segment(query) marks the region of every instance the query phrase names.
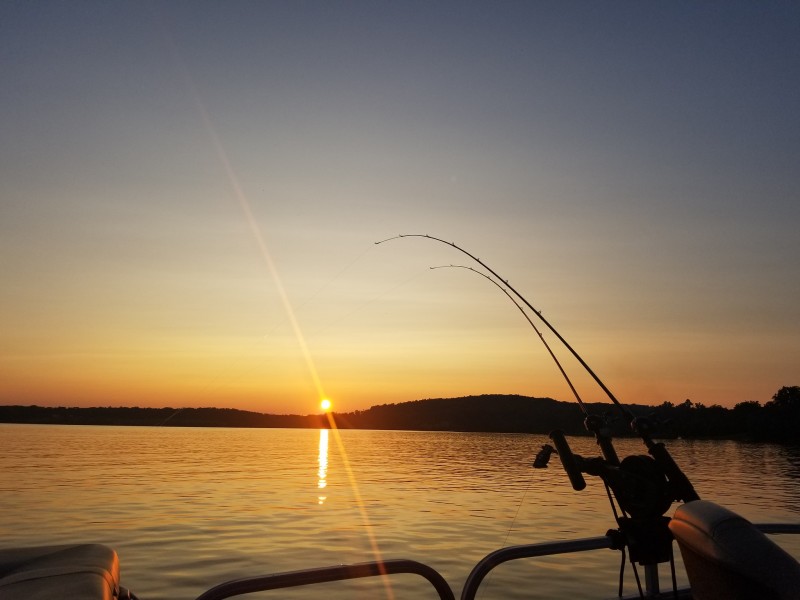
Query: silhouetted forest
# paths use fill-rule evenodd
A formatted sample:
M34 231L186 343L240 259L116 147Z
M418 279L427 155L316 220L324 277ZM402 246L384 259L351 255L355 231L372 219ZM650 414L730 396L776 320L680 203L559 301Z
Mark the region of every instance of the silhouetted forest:
M0 422L14 423L153 426L311 428L330 427L333 420L339 428L538 433L548 433L554 429L561 429L571 435L585 434L583 413L577 403L513 395L481 395L458 398L429 399L395 404L376 405L366 410L331 414L331 420L325 415L275 415L232 409L208 408L160 408L0 406ZM782 387L764 406L757 401L741 402L731 409L716 405L708 406L687 400L680 404L666 402L657 406L625 405L634 415L651 417L657 426L657 437L712 438L800 443L796 429L800 424L800 386ZM588 412L605 418L614 435L631 435L628 421L616 407L608 403L586 404Z
M156 426L192 427L251 427L274 428L318 428L326 426L327 420L323 415L273 415L235 409L219 408L151 408L129 407L60 407L18 406L0 406L0 422L14 423L93 425Z

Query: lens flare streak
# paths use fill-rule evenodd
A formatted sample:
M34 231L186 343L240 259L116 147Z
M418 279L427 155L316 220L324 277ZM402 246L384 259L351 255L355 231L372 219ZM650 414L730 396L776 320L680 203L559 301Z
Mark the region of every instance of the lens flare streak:
M160 23L163 35L171 51L173 61L199 114L219 160L223 167L230 185L244 214L254 238L279 294L284 308L302 353L319 398L326 398L317 370L276 265L268 248L266 241L256 220L250 204L214 126L211 118L194 86L192 78L163 22ZM326 412L330 427L333 431L358 508L365 527L375 562L382 562L382 557L367 512L340 436L332 413ZM383 572L382 580L387 598L393 600L394 594L388 576ZM321 433L320 442L320 456L318 485L324 480L321 476L323 464L322 457L323 437ZM326 444L324 485L327 487L327 444Z

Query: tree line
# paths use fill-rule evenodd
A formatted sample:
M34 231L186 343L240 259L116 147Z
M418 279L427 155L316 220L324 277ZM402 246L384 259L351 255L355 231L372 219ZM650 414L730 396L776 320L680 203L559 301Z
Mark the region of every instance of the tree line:
M800 424L800 386L786 386L779 389L768 402L763 405L756 401L739 402L730 410L717 405L707 406L687 400L677 405L667 402L654 408L653 413L668 428L687 438L709 437L730 438L738 438L756 441L771 441L791 443L800 443L800 435L798 431Z
M334 426L344 429L388 429L442 431L529 433L548 433L557 428L571 435L587 434L583 425L584 413L576 403L516 395L480 395L457 398L428 399L402 403L377 405L365 410L327 415L277 415L223 408L56 407L9 405L0 407L0 422L14 423L200 427L322 428ZM754 401L738 403L731 409L716 405L709 406L687 400L679 404L665 402L657 406L625 405L636 416L648 416L656 424L657 437L711 438L798 443L800 439L796 430L800 422L800 386L783 387L764 405ZM587 403L586 408L590 414L603 416L614 435L632 435L627 419L609 403Z

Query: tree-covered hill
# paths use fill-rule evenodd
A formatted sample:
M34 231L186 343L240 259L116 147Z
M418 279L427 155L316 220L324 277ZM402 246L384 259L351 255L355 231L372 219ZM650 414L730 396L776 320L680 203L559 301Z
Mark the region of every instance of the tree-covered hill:
M584 414L576 403L514 395L481 395L456 398L428 399L402 403L376 405L366 410L332 414L330 419L324 415L275 415L232 409L209 408L53 407L12 405L0 406L0 422L15 423L154 426L315 428L335 426L345 429L381 429L545 433L559 428L572 435L586 433L583 427ZM800 386L782 387L764 406L756 401L739 403L732 409L687 401L677 405L667 402L658 406L628 405L628 409L636 416L650 416L657 423L659 437L726 438L800 443ZM612 404L587 404L588 413L605 417L615 435L630 433L629 422Z

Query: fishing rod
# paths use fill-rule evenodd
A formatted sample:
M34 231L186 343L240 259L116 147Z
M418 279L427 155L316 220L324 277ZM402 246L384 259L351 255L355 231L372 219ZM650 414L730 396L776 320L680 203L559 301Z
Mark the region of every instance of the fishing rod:
M493 284L504 293L519 310L539 337L565 379L582 411L587 418L590 417L589 412L569 377L556 356L540 331L524 309L505 288L494 279L472 267L465 265L454 265L446 265L431 267L430 270L446 268L459 268L468 270L481 276Z
M436 241L448 245L471 258L504 284L514 295L536 314L539 318L570 352L578 361L610 399L631 422L635 420L634 416L614 395L578 353L536 308L506 280L479 258L456 244L427 234L403 234L375 242L376 245L398 239L417 237Z
M469 270L485 278L503 292L519 310L539 337L566 381L585 417L584 425L587 430L593 433L605 459L611 464L619 464L619 460L602 418L596 415L591 415L569 377L558 359L540 331L519 302L511 295L505 287L491 277L472 267L464 265L437 266L430 269L447 268L461 268ZM534 468L545 468L554 449L546 444L537 455L534 461ZM585 481L570 475L574 488L585 486ZM558 448L561 444L561 440L553 440Z
M449 246L464 254L481 266L503 284L518 299L533 312L570 352L610 399L630 421L630 426L640 437L658 466L658 470L665 475L673 489L669 494L677 500L689 501L699 498L690 482L671 456L663 443L657 443L652 439L653 425L648 418L637 417L620 402L578 353L536 308L504 278L479 258L465 249L452 242L426 234L400 234L374 243L381 244L398 239L417 237L435 241ZM561 461L576 490L584 486L581 470L593 475L600 475L602 470L597 463L590 460L584 461L573 455L562 432L556 431L551 434L551 438L556 445ZM603 453L606 465L618 464L610 435L604 430L602 418L587 416L584 424L587 430L594 433ZM620 486L611 485L621 490ZM546 458L542 457L545 464Z
M546 468L551 453L556 452L575 491L586 488L583 473L599 477L605 485L618 528L607 533L611 540L611 547L622 551L619 594L621 598L626 548L634 571L640 598L645 598L636 564L644 566L648 597L652 590L659 598L657 564L670 562L674 594L677 599L677 586L672 548L672 537L668 525L670 518L665 516L674 501L688 502L699 498L691 483L672 458L664 444L654 442L650 434L654 428L648 419L634 416L631 411L621 404L583 359L549 322L504 278L476 256L452 242L425 234L405 234L383 240L375 244L408 237L421 237L448 245L469 257L491 274L493 278L472 267L457 265L483 276L503 291L524 315L545 345L570 386L586 417L584 424L587 430L593 433L604 457L585 458L572 452L563 431L555 430L549 434L555 448L546 443L536 456L533 467ZM634 455L628 456L620 462L616 455L610 433L605 427L601 418L591 416L540 331L511 293L533 312L566 347L625 416L630 418L631 428L641 437L651 456ZM621 513L616 510L615 499Z

